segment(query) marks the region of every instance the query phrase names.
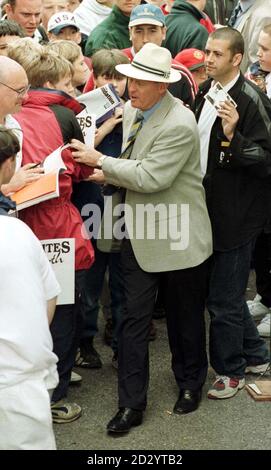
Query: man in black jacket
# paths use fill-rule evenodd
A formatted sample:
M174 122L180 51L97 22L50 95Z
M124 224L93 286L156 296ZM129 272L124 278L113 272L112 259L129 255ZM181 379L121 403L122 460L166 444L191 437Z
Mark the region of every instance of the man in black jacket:
M207 394L209 398L228 398L233 396L245 385L244 372L256 372L267 367L269 358L265 342L260 338L245 301L245 295L250 266L251 254L257 235L261 232L268 218L267 202L270 197L270 183L268 178L271 168L271 106L269 101L259 89L243 77L239 68L243 56L244 44L241 34L232 28L221 28L210 35L206 47L206 72L212 78L202 85L196 99L195 109L200 131L201 145L201 163L208 208L213 230L214 244L214 251L207 307L211 315L210 338L210 361L217 375L215 382ZM232 98L220 103L218 109L205 99L211 87L218 81ZM231 99L235 100L237 108Z

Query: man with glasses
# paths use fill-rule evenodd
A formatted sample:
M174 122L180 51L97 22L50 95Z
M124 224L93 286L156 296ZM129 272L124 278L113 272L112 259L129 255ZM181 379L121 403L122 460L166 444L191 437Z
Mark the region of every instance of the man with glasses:
M22 132L19 124L12 115L20 110L24 99L26 98L29 87L27 76L23 68L16 62L9 58L4 56L0 56L0 100L1 104L0 111L0 125L4 125L10 129L14 129L20 143L20 148L22 145ZM1 191L6 195L21 188L26 184L39 179L41 170L37 168L33 169L33 165L29 164L21 168L21 152L19 152L16 158L16 167L17 171L8 184L2 185Z

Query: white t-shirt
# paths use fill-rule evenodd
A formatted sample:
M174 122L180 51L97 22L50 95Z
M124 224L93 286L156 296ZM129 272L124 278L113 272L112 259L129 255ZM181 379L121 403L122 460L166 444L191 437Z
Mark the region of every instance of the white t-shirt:
M10 386L36 374L44 373L44 378L47 388L55 388L58 382L58 377L56 369L57 356L52 352L53 345L48 323L47 312L47 300L53 298L59 294L60 288L53 271L39 241L26 224L16 218L0 215L0 348L0 388Z

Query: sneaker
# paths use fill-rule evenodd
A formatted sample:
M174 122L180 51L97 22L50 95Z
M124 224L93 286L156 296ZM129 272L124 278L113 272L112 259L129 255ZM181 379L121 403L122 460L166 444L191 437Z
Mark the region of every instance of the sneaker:
M80 417L82 413L82 409L81 408L78 404L74 403L66 402L65 399L62 399L57 402L51 404L51 407L52 419L54 423L68 423L74 421Z
M81 384L82 380L82 376L77 373L73 371L71 372L70 385L77 385Z
M262 319L269 311L270 313L270 309L263 304L261 302L261 297L258 293L255 298L251 301L247 301L247 303L250 313L255 320Z
M213 384L211 389L209 389L207 396L211 399L223 399L230 398L237 394L238 390L241 390L245 385L245 379L232 378L225 376L218 376Z
M245 370L245 373L254 374L264 374L267 370L269 366L269 363L265 363L263 364L251 366L247 366Z
M270 337L270 333L271 325L270 326L271 320L271 314L269 313L265 315L265 316L260 323L257 328L260 336L265 337Z
M118 370L118 357L117 353L114 353L114 354L112 358L112 365L114 369Z
M252 304L258 302L260 302L262 297L258 294L257 293L253 300L248 300L247 303L248 307Z

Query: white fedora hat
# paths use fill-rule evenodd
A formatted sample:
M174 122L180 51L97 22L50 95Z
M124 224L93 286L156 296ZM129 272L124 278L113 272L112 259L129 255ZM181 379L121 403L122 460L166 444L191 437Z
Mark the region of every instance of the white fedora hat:
M125 76L141 80L169 83L173 83L178 81L182 78L180 72L171 68L172 57L169 51L152 43L146 43L135 56L131 64L121 64L115 66L116 70Z

